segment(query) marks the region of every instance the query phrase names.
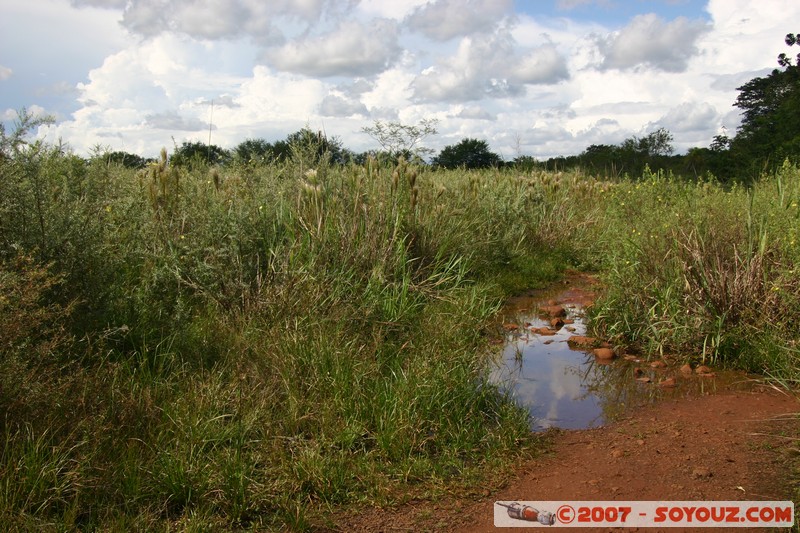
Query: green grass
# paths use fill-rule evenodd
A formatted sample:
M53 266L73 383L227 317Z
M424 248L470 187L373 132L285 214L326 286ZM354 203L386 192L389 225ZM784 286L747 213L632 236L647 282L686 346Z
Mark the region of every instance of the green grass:
M595 329L619 344L636 344L648 353L666 352L757 370L790 383L797 381L798 219L800 171L790 166L744 190L647 174L639 181L602 182L581 174L499 171L432 171L405 164L339 167L298 154L291 164L214 168L169 166L166 156L139 173L37 144L0 163L0 420L4 442L0 459L0 521L23 530L234 530L244 528L307 529L326 525L337 510L435 497L494 479L536 448L525 413L488 381L486 359L492 319L509 293L551 282L567 267L598 270L607 290L592 312Z
M766 176L749 188L736 187L725 188L713 182L689 182L660 174L650 174L637 181L619 182L612 187L603 224L603 234L598 243L604 250L603 279L608 290L592 310L593 323L600 333L623 345L633 345L653 354L670 354L697 361L727 365L793 381L798 378L797 326L800 322L800 277L796 274L800 253L798 230L800 226L800 170L787 164L774 176Z
M253 527L304 529L325 524L330 509L372 502L382 504L441 494L469 480L479 483L532 449L526 413L488 382L485 360L492 318L508 292L554 280L564 263L580 261L572 242L588 230L578 201L583 193L546 175L525 176L503 173L434 173L408 165L335 167L322 160L311 167L304 158L284 165L184 169L167 164L166 157L137 173L96 160L89 163L44 145L36 145L1 163L0 246L3 334L0 399L5 442L0 469L4 482L0 510L6 524L22 529L231 529Z

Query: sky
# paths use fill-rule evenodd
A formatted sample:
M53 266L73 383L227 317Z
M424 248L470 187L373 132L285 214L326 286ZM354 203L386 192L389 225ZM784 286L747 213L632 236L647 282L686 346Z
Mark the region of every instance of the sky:
M65 142L79 156L98 149L122 150L150 157L185 141L205 141L230 149L250 137L276 141L304 127L338 137L348 149L358 152L380 148L362 129L380 120L413 125L424 119L438 119L438 133L424 142L436 152L465 138L482 139L507 161L524 154L538 159L579 153L592 144L613 144L663 128L672 133L677 154L694 146L707 147L718 133L734 134L741 118L734 104L740 85L777 67L776 56L785 50L784 35L800 30L800 1L781 0L333 0L0 0L0 118L9 129L19 109L54 116L55 124L41 128L36 135L50 142Z

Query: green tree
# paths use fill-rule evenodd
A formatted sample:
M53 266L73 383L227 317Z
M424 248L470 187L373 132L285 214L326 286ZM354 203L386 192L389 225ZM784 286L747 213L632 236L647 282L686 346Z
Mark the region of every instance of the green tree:
M419 144L426 138L437 133L438 119L423 119L415 125L410 125L392 121L388 122L375 121L372 126L362 128L362 132L366 133L380 144L384 152L392 159L404 158L410 160L417 158L423 159L434 151Z
M488 144L485 140L481 140L469 138L465 138L456 145L450 145L446 147L433 159L432 164L435 166L451 169L456 168L462 168L473 169L495 167L502 163L501 157L497 154L490 151Z
M27 138L38 126L54 124L55 120L52 116L36 116L24 107L17 111L17 118L14 122L12 132L6 133L5 125L0 122L0 160L11 157L25 146L28 146Z
M263 139L247 139L235 147L232 151L233 159L240 163L247 164L256 164L268 162L273 156L273 148L270 143Z
M580 159L581 165L593 174L607 178L619 176L623 164L622 159L622 152L620 146L612 145L601 144L597 145L591 145L584 150L580 155Z
M149 160L137 154L121 151L113 151L101 154L98 157L102 158L105 162L120 165L126 168L137 169L141 169L145 167L148 161Z
M300 160L307 164L315 165L328 156L330 162L341 164L347 162L347 154L343 148L343 144L337 136L329 137L321 131L314 132L307 127L287 136L286 144L290 151L292 158Z
M768 76L755 78L737 89L740 93L734 105L742 111L742 121L731 144L732 154L743 167L750 166L753 171L760 171L765 164L779 164L785 157L796 158L800 152L800 64L794 66L790 57L783 53L778 56L778 63L783 69L775 69ZM800 44L795 34L787 34L785 41L787 45Z
M191 166L221 164L227 162L230 158L230 153L226 150L216 145L210 145L200 142L190 142L184 141L180 147L176 147L171 159L171 163L178 166Z

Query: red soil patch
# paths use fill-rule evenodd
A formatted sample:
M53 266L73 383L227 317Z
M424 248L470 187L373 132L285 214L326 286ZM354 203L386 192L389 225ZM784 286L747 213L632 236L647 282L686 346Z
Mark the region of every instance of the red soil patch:
M553 432L551 453L520 465L518 477L501 490L478 501L448 500L405 505L397 509L373 509L338 522L339 531L448 531L479 532L500 531L493 526L493 506L495 501L613 500L788 500L794 497L788 456L779 450L786 447L785 435L797 435L799 422L796 416L782 416L799 412L800 405L793 395L765 388L758 391L729 393L664 402L639 410L631 416L603 428Z
M504 531L493 526L494 501L635 500L790 500L795 497L790 452L797 452L790 437L800 435L800 404L796 395L762 385L746 392L729 392L663 401L634 411L614 423L595 429L550 432L549 453L518 465L516 478L509 480L505 487L494 493L480 487L461 498L454 497L435 502L416 502L393 509L368 509L357 515L337 518L335 531L362 532L414 531L443 531L476 532ZM590 276L572 273L556 288L557 300L547 301L547 307L577 304L584 307L592 304L594 279ZM511 308L528 306L532 293L509 302ZM675 387L675 377L657 380L657 387ZM597 346L602 341L586 338L585 350ZM694 373L714 376L710 368L698 367ZM642 370L637 368L634 377L650 382ZM691 375L693 370L687 365L681 372ZM666 367L659 360L651 366Z

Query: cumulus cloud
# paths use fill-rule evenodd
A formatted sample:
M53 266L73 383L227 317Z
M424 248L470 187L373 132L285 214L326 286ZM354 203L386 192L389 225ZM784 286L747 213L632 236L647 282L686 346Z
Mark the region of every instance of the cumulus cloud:
M566 59L563 55L559 53L554 45L545 45L529 51L521 57L510 66L510 77L516 81L526 84L550 84L569 78Z
M444 41L460 36L470 35L476 32L484 32L492 30L501 18L511 13L513 9L513 0L435 0L415 9L411 15L407 17L405 22L409 28L435 40Z
M401 55L401 49L398 43L398 28L396 22L386 19L377 19L366 25L353 21L344 21L334 30L318 37L298 39L267 51L263 56L270 64L282 70L318 77L345 76L367 76L383 71Z
M146 116L146 125L154 128L161 129L181 131L203 131L208 130L208 123L196 118L180 116L176 111L169 111L160 113L152 114Z
M337 117L347 117L355 115L367 116L369 113L365 105L359 101L347 99L336 95L327 95L322 101L320 105L320 114L324 116Z
M703 131L707 131L710 125L716 125L719 118L719 114L715 108L706 102L684 102L672 108L653 125L663 127L674 133L679 133Z
M293 20L316 22L327 8L337 4L331 0L272 0L268 2L257 0L72 0L79 5L124 8L122 24L129 31L146 36L153 36L168 31L181 33L200 39L234 38L248 35L259 43L274 43L282 40L283 34L276 26L275 21Z
M196 105L203 106L208 106L212 105L216 107L236 108L241 106L235 99L232 95L228 94L224 94L213 98L205 98L199 99L196 103Z
M0 81L6 80L12 76L13 72L11 68L6 67L2 65L0 65Z
M501 29L490 37L467 37L462 40L454 57L440 59L438 64L423 71L414 81L415 97L421 100L438 101L452 100L457 101L478 100L487 97L509 97L524 94L525 84L546 84L555 83L568 78L566 59L550 44L522 52L517 49L515 40L507 30Z
M697 42L700 36L711 29L704 20L690 20L684 17L679 17L670 22L666 22L654 14L637 15L624 29L604 37L597 37L596 42L603 59L600 68L605 69L628 69L643 65L669 72L681 72L686 70L689 59L698 53Z
M71 0L71 4L76 7L90 7L114 9L121 9L125 8L128 0Z
M457 114L453 115L458 118L480 120L489 120L491 121L496 119L496 116L485 109L480 107L475 106L463 107Z

